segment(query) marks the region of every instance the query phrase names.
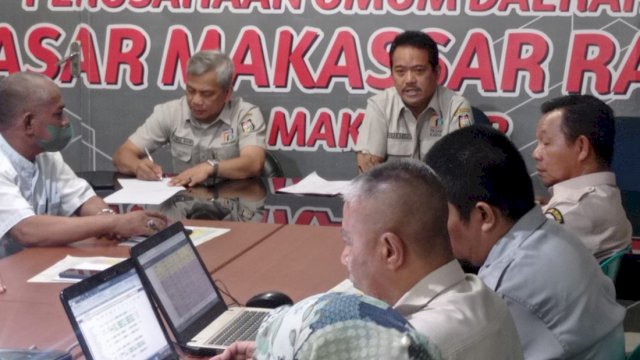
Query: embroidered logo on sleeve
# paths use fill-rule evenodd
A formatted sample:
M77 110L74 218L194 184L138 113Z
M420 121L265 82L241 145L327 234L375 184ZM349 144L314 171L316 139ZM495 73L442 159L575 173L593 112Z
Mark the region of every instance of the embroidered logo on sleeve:
M242 130L244 133L252 131L255 129L254 125L251 120L252 119L248 119L241 121L241 126Z
M471 125L471 122L470 117L468 113L466 113L458 115L458 126L459 128L463 128Z
M564 224L564 219L562 213L556 208L550 208L545 211L545 215L549 215L548 217L552 218L553 219L558 223L560 224Z

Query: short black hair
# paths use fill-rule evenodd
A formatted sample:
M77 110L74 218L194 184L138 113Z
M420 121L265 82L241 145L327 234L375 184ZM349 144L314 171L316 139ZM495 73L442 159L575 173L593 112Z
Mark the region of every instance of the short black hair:
M439 54L437 45L433 39L428 35L420 31L408 30L396 36L391 44L389 52L390 66L393 67L393 55L397 47L402 46L409 46L427 51L429 58L429 62L433 68L435 70L439 63Z
M597 157L602 164L610 167L614 151L615 131L615 126L614 111L605 103L599 99L591 95L567 95L547 101L541 105L541 110L544 115L555 110L561 110L563 113L561 127L563 133L566 140L572 143L581 135L585 136L591 144Z
M446 190L449 203L456 207L463 221L468 221L472 210L477 202L483 201L494 207L498 208L505 217L515 222L535 206L533 187L524 160L516 147L507 137L490 126L482 125L473 125L450 133L435 143L425 157L425 161L439 176Z

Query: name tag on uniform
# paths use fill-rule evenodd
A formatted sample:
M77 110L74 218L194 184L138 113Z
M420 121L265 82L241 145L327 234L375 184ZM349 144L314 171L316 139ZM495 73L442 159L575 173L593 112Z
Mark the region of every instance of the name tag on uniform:
M181 137L179 137L174 134L172 134L171 138L174 142L190 146L192 146L194 145L194 141L192 139Z
M412 138L410 133L399 133L389 132L388 135L388 139L405 140L411 140Z

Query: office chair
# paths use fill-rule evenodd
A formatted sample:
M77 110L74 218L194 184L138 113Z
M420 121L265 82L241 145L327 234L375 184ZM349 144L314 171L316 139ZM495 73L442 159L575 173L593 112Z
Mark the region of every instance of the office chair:
M487 116L482 110L476 107L472 106L471 108L474 119L475 124L491 126L492 125Z
M625 359L629 360L640 360L640 344L638 345L637 345L633 352Z
M611 256L607 258L600 262L600 267L603 272L614 282L615 282L620 266L623 256L631 251L631 244L623 249L615 253Z
M284 177L284 172L280 163L274 155L270 151L266 151L265 163L264 164L263 174L262 176L266 178L275 177Z

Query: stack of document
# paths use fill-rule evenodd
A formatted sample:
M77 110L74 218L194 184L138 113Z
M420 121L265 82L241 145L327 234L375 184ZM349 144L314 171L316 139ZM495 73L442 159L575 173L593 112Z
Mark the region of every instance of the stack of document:
M348 188L350 181L329 181L322 178L315 171L294 185L293 185L279 189L278 192L282 192L296 194L319 195L328 195L332 196L345 193Z
M178 192L185 189L183 186L169 186L170 178L163 178L162 180L156 181L150 181L134 179L117 179L123 188L108 196L104 199L106 203L111 204L160 204L171 197Z

